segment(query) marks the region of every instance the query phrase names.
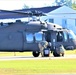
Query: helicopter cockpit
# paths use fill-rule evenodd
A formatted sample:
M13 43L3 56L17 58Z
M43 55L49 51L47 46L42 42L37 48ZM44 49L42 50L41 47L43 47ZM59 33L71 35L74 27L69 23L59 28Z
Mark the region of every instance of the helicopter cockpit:
M71 39L76 40L76 36L71 29L69 33L68 31L69 39Z
M75 49L76 47L76 36L73 32L72 30L67 30L69 29L65 30L67 29L63 29L63 31L61 31L57 32L57 42L61 42L64 46L67 51L67 49L70 50Z

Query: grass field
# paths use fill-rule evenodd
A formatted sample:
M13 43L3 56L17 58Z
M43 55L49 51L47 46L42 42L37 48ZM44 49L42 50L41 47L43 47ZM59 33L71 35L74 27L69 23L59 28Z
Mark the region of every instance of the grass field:
M46 73L46 74L53 73L76 73L76 59L62 59L64 60L60 59L62 60L56 59L58 60L21 60L7 61L0 61L0 73L3 74L34 74L38 73L36 74L43 73L41 74Z
M32 52L0 52L0 56L32 56Z
M56 73L76 73L76 59L54 59L56 60L52 59L47 59L45 60L14 60L0 61L0 75L2 74L6 75L4 74L10 74L8 75L13 74L40 74L43 73L41 74L47 73L45 74ZM4 53L0 53L0 56L14 56L14 53L9 52L11 53L6 52L8 53L6 53L2 52ZM32 57L32 54L27 52L25 53L16 53L17 57L19 54L19 56L24 55L22 56L26 55L24 56L31 55ZM76 54L76 51L66 51L65 54Z

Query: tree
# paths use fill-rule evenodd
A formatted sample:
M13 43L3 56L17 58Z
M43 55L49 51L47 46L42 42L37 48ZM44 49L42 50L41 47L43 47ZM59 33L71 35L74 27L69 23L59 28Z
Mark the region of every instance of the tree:
M76 3L75 0L72 4L72 8L76 10Z
M29 9L29 5L28 7L25 3L23 6L23 9Z
M76 10L76 0L55 0L56 5L59 5L57 6L61 5L60 6L65 5L72 8Z
M55 2L58 6L61 5L59 6L65 5L69 7L73 6L72 5L72 0L55 0Z

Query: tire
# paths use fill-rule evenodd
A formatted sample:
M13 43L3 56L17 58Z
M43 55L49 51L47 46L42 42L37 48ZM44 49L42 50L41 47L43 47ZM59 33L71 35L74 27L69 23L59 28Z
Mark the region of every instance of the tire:
M64 53L62 53L63 58L64 57Z
M49 57L50 56L50 52L47 48L48 51L48 54L45 53L45 49L46 50L45 48L43 55L44 53L44 57Z
M38 57L40 53L41 52L35 51L33 51L32 54L34 57Z
M60 57L60 54L56 53L58 52L53 52L53 56L56 57Z

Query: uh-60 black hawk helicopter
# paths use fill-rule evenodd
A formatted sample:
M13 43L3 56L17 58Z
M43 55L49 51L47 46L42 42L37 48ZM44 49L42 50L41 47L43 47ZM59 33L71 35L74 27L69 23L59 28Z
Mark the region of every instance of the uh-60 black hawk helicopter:
M57 57L55 56L60 56L60 52L57 50L55 49L58 48L60 45L61 43L67 51L68 48L69 50L76 49L76 39L75 35L71 30L65 29L58 25L57 24L49 23L45 21L46 22L42 22L39 20L33 19L32 21L24 22L20 21L22 20L17 20L14 22L3 23L2 21L0 24L0 51L3 52L27 52L32 51L34 57L38 57L41 52L41 50L42 48L43 56L49 56L49 51L52 51L54 56ZM0 19L18 18L26 17L27 15L27 17L29 16L33 17L31 16L40 16L44 15L43 13L39 12L27 12L17 11L13 11L1 10L0 17ZM46 42L48 43L52 43L51 44L49 48L47 44L46 46Z

